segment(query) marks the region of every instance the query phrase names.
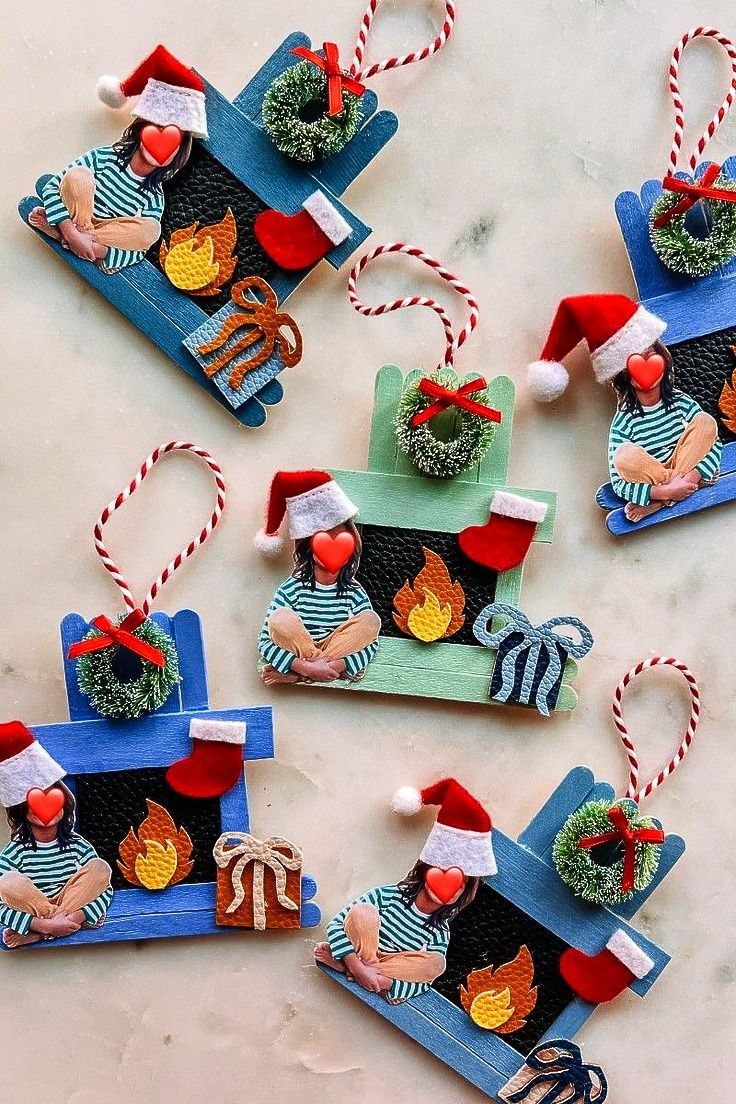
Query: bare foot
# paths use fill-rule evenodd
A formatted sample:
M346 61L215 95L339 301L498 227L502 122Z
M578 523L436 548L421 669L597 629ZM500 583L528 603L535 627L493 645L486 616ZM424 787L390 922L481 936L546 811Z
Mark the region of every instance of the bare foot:
M652 503L647 506L642 506L631 503L627 503L624 509L625 516L629 522L636 523L655 513L663 507L664 503Z
M93 261L103 259L107 252L107 247L101 245L90 232L79 229L69 220L60 224L60 235L72 253L82 259Z
M334 958L331 952L330 947L328 942L324 941L317 944L314 948L313 954L316 961L326 965L339 972L346 972L342 962Z
M7 928L3 931L2 937L3 943L10 949L31 944L41 940L42 936L35 933L30 933L24 936L17 933L11 929Z
M283 674L269 664L263 667L260 672L260 677L263 683L268 686L280 684L295 683L300 681L299 676L295 674L289 673Z
M57 227L49 224L44 206L38 206L31 211L28 217L28 221L31 226L57 241L61 241L61 235Z

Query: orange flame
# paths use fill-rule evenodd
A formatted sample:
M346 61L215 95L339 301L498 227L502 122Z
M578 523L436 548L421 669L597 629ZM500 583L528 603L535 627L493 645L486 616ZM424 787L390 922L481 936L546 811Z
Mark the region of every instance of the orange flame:
M220 222L212 225L199 227L199 221L186 228L176 230L171 234L168 244L162 240L159 251L159 260L164 271L174 285L194 296L208 296L216 294L232 276L237 263L237 256L234 252L237 241L237 225L230 207Z
M465 594L459 581L453 582L441 556L429 549L423 548L424 566L411 585L406 581L394 597L394 621L403 632L426 642L449 638L459 631L464 623Z
M133 885L151 889L162 889L182 881L191 871L194 865L191 859L193 844L188 832L183 828L177 830L175 823L166 809L150 799L146 799L148 814L139 827L137 835L132 826L119 848L118 865L125 879Z
M494 971L492 966L471 972L467 979L467 987L460 986L459 991L462 1007L478 1025L501 1034L510 1034L525 1026L527 1017L537 1005L538 988L532 985L534 973L533 959L527 946L522 944L516 957Z
M730 382L725 380L719 399L719 407L720 411L723 416L723 424L731 433L736 433L736 370L733 371ZM736 346L730 346L731 353L736 359Z

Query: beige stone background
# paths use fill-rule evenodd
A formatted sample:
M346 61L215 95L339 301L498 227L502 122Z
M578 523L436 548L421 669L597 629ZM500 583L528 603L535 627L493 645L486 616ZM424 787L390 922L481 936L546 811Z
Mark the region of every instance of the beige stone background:
M42 724L66 717L56 623L68 611L115 611L119 600L92 551L92 520L153 446L172 437L194 438L221 459L231 488L227 518L210 543L167 587L159 608L194 607L204 619L213 705L276 704L277 759L247 768L253 827L260 836L276 831L301 842L326 917L363 888L400 877L413 861L430 822L398 823L387 810L393 787L455 772L486 801L499 827L516 835L571 766L582 761L621 786L626 769L609 716L612 687L632 662L660 650L690 662L701 680L704 714L698 743L683 768L647 807L689 842L686 857L639 914L641 929L672 953L674 962L644 1002L629 992L597 1013L578 1037L588 1057L608 1070L611 1101L638 1104L724 1103L731 1098L735 958L733 849L734 507L617 543L607 536L592 496L605 475L605 443L613 396L594 384L585 356L575 357L573 391L551 411L519 398L511 459L511 482L560 493L555 544L535 547L528 559L522 605L534 620L571 612L591 625L598 643L578 676L579 709L546 721L518 711L302 690L269 696L255 677L255 639L264 607L288 566L262 562L251 547L269 477L277 467L364 467L375 370L384 362L432 366L442 353L438 321L425 311L366 321L349 309L345 272L320 265L289 303L304 329L307 356L287 381L287 399L259 431L244 431L144 338L35 240L14 211L39 174L117 136L119 123L93 96L100 73L129 71L159 40L233 96L288 32L298 28L350 48L361 4L303 0L178 0L3 3L1 124L4 141L0 212L0 287L4 304L0 474L0 715ZM612 208L617 192L663 172L671 138L671 111L664 74L670 50L683 31L700 20L736 35L733 5L723 0L461 0L456 38L432 61L373 81L383 104L401 115L399 135L348 193L348 201L375 229L374 242L404 238L444 258L480 294L482 326L458 362L464 369L522 377L522 365L537 354L556 303L566 293L634 290ZM471 1104L482 1095L310 967L312 931L0 956L0 1098L4 1104L230 1104L398 1100ZM109 527L110 542L139 591L209 510L210 483L195 464L167 461ZM675 677L653 674L629 696L627 715L651 771L667 758L685 723L686 699ZM428 39L440 8L429 0L387 0L372 49L380 57ZM727 72L714 50L700 44L686 58L682 83L692 122L703 125L721 96ZM363 281L367 299L434 287L400 260ZM736 146L736 124L728 123L712 146L718 160Z

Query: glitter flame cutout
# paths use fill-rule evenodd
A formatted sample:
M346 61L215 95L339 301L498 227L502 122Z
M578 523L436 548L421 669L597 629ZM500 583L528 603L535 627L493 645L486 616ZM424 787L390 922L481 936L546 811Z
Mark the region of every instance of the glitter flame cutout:
M459 581L453 582L441 556L429 549L423 548L425 564L411 586L407 580L394 598L394 621L403 632L423 642L431 642L449 638L459 631L464 623L465 594Z
M132 826L119 848L118 866L126 880L135 886L139 886L152 890L161 890L182 881L191 871L194 865L191 859L193 843L185 828L177 829L174 821L166 809L150 799L146 799L148 814L139 827L136 833Z

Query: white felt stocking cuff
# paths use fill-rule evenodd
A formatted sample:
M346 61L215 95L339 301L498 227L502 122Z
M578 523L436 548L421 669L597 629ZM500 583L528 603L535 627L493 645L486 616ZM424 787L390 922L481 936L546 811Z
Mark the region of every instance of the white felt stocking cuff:
M654 967L655 963L628 935L623 929L617 929L607 942L606 947L619 961L627 967L636 978L643 979Z
M189 734L191 739L237 744L243 746L246 738L246 722L193 718L190 722Z
M339 245L349 237L352 232L351 227L337 209L322 192L317 190L304 200L302 206L309 214L317 225L335 246Z

